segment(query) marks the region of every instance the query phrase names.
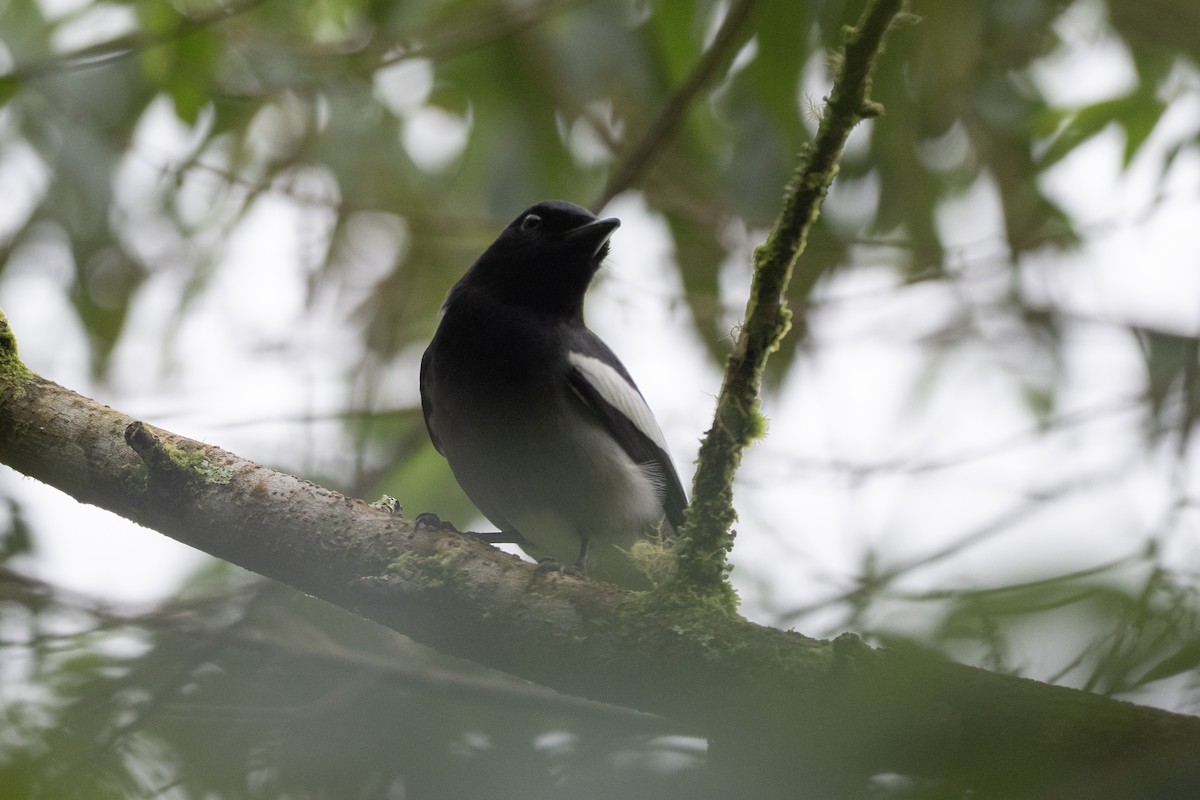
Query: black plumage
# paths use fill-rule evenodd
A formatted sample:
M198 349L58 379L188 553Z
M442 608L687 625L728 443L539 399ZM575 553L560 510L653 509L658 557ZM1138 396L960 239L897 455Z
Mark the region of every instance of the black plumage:
M687 498L658 425L629 374L613 352L583 324L584 294L609 250L609 240L620 221L599 218L580 206L560 201L546 201L529 208L506 227L448 294L440 324L421 363L421 395L426 424L436 449L446 457L460 485L485 516L506 533L519 534L531 556L584 567L590 576L641 589L649 584L628 558L628 549L641 537L657 533L669 535L681 524Z

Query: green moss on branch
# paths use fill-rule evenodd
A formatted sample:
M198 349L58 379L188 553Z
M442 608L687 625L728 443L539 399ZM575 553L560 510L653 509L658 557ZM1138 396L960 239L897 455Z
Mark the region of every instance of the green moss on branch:
M10 395L22 392L25 384L33 378L33 374L20 359L15 335L10 326L4 312L0 309L0 400Z

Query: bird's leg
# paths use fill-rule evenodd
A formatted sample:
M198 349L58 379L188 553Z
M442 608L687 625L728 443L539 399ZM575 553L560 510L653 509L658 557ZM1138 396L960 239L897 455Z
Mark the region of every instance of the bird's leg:
M587 559L590 549L590 539L587 537L581 537L581 542L579 554L574 566L582 575L586 575L586 567Z
M535 570L535 575L551 572L557 572L561 575L571 575L577 577L586 577L586 561L590 546L590 540L584 536L581 540L580 554L576 562L569 566L565 565L556 558L551 557L539 559Z

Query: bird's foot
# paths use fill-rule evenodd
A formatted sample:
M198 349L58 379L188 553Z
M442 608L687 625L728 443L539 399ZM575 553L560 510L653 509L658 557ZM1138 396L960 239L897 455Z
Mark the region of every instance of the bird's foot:
M584 569L579 564L571 565L564 564L557 559L551 557L541 559L538 561L534 574L535 578L542 575L552 573L556 573L562 576L568 575L574 577L581 578L585 577Z
M441 520L437 514L430 512L424 512L416 516L414 523L415 529L419 531L451 532L456 533L461 533L451 523Z

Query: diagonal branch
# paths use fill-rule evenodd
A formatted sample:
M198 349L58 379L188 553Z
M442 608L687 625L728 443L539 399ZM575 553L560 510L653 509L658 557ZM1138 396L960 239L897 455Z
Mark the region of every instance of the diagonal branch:
M90 68L133 56L149 48L177 41L207 28L217 25L260 5L266 0L235 0L227 5L220 5L203 13L191 16L179 15L174 27L163 31L130 33L72 51L45 58L23 62L0 75L0 81L10 83L62 74Z
M828 643L751 623L709 603L662 603L658 596L567 577L533 580L533 566L462 534L419 530L402 518L219 449L149 426L33 374L17 358L15 338L0 312L0 463L192 546L352 611L452 655L464 657L571 694L648 711L701 730L711 739L710 764L720 759L731 777L725 796L745 796L768 779L791 789L831 774L850 784L885 770L932 776L977 789L979 796L1087 798L1093 800L1146 795L1130 790L1151 780L1174 780L1178 786L1200 786L1200 719L905 653L872 649L850 634ZM1081 779L1111 774L1123 780L1074 791Z
M716 76L724 74L747 36L746 26L759 0L739 0L726 15L713 40L684 82L671 97L661 113L648 128L611 175L601 194L591 206L599 210L618 194L634 185L664 147L674 139L685 118L688 109L703 89L712 83Z

